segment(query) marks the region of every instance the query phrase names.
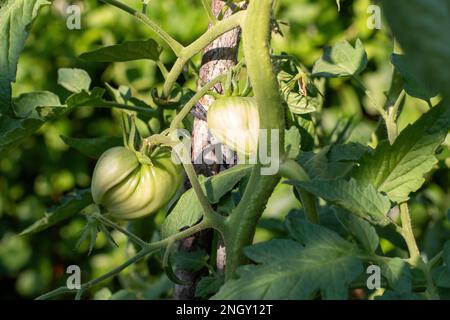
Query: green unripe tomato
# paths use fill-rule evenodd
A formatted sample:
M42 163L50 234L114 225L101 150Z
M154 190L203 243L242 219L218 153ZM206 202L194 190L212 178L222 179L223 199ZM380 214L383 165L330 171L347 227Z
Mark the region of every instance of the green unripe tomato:
M208 125L214 136L222 143L228 146L233 150L245 155L251 155L256 153L258 147L259 125L259 116L257 103L255 97L227 97L215 101L208 110L207 119Z
M106 151L102 154L95 167L93 174L91 189L94 202L102 207L115 218L124 219L132 219L141 217L155 212L167 204L173 197L181 185L183 178L183 174L182 167L171 160L170 152L166 149L159 152L151 158L152 164L141 163L137 157L136 153L124 147L114 147Z

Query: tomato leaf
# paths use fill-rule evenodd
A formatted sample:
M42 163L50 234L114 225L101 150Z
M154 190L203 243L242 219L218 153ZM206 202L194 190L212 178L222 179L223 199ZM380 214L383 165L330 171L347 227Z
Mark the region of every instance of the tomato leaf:
M162 50L156 41L152 39L149 39L144 41L126 41L120 44L103 47L99 49L81 54L80 58L85 60L97 62L122 62L143 59L147 59L155 61L158 60Z
M213 276L208 276L202 277L198 283L197 284L195 290L195 297L207 298L218 291L223 284L223 278L217 275L211 275Z
M339 208L336 212L337 217L339 221L347 232L354 236L362 246L368 253L374 253L377 248L379 244L379 238L375 228L366 221L354 215L347 211Z
M289 231L294 240L283 239L273 240L248 247L244 250L246 255L257 264L239 267L237 271L239 278L225 283L212 299L313 299L319 291L324 299L345 299L348 295L348 288L351 282L363 272L362 262L355 256L358 249L355 245L343 239L335 233L318 225L314 225L291 214L287 219L286 224Z
M381 274L387 279L388 283L393 290L399 293L407 293L411 292L412 288L412 276L407 264L403 259L399 258L383 258L379 263L381 270Z
M174 260L174 264L177 270L184 270L193 272L197 272L205 267L209 258L208 254L202 250L193 251L189 252L185 251L178 251L174 254L173 258Z
M66 89L71 92L76 93L82 92L83 90L89 92L89 88L91 83L91 78L85 70L73 68L74 69L66 68L60 68L58 71L58 84Z
M347 41L343 41L338 43L332 47L325 48L322 57L316 61L313 67L312 74L317 77L325 77L332 78L336 77L355 76L362 72L367 67L367 56L362 43L358 38L354 47Z
M448 0L398 0L394 1L388 0L383 0L383 11L396 39L398 40L406 54L405 58L408 64L411 68L422 86L432 92L439 88L447 97L450 96L450 74L449 70L450 62L450 32L450 5Z
M0 3L0 113L9 112L11 109L11 83L16 80L17 65L20 53L22 52L28 34L27 29L28 26L36 16L38 11L41 7L50 3L49 1L41 0L1 0Z
M4 115L0 115L0 155L4 154L14 147L18 146L23 141L40 128L43 123L41 120L36 119L32 118L22 119L14 119Z
M434 97L438 94L438 90L432 89L427 88L422 85L422 80L418 78L411 66L409 65L410 61L405 55L393 54L391 58L392 63L403 78L405 91L411 96L428 101L430 99Z
M366 186L353 179L349 181L341 179L335 180L325 180L295 181L289 181L288 183L303 189L336 205L346 209L360 217L379 225L387 225L389 221L386 215L390 209L390 203L389 198L376 191L376 189L371 185Z
M441 144L445 138L450 128L450 108L444 102L438 106L434 107L413 124L404 129L400 134L392 146L386 141L381 142L377 147L375 151L363 157L358 168L354 172L353 176L356 180L365 185L372 184L378 191L386 193L391 200L395 202L402 202L408 200L409 194L419 189L425 181L424 174L430 171L437 162L435 155L436 150Z
M123 141L121 137L109 137L87 138L70 138L72 137L61 136L61 139L68 145L72 147L84 155L93 158L98 159L102 153L108 149L113 147L122 145Z
M61 104L59 97L55 94L51 92L45 91L41 91L39 92L34 92L24 93L13 99L13 105L14 113L19 117L23 118L27 118L32 117L32 118L41 119L36 109L39 107L52 106L60 106Z
M90 189L84 189L82 190L75 190L63 197L59 206L56 206L50 209L46 212L44 217L40 219L20 233L21 236L33 234L39 232L48 228L77 214L93 202Z
M183 228L192 226L200 220L203 215L203 211L199 201L193 189L190 189L183 194L173 209L164 222L161 229L162 237L165 238L178 232ZM201 185L209 201L213 204L218 203L221 197L231 190L239 181L250 173L252 167L248 165L239 165L227 170L226 170L215 176L206 179Z

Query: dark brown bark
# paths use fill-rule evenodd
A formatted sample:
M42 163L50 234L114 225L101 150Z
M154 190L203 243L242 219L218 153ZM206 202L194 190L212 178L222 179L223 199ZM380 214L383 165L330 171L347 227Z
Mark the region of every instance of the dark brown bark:
M222 145L219 155L214 152L217 141L213 138L208 131L207 123L203 119L195 118L192 136L192 159L196 172L203 175L208 176L214 175L234 164L236 161L235 153ZM226 72L237 63L237 55L241 32L240 28L236 28L218 38L205 49L203 55L201 68L199 73L200 77L198 85L199 88L217 76ZM206 274L208 270L203 270L197 273L180 270L175 273L180 279L189 281L190 285L175 285L173 295L174 299L194 299L196 285L202 275ZM189 238L183 239L178 250L193 251L201 249L210 252L211 248L212 232L206 231ZM216 264L218 271L223 270L225 262L224 247L219 247L217 254L217 259ZM218 16L224 6L224 2L220 0L212 0L212 7L214 15ZM211 96L205 96L199 102L200 105L206 112L214 100ZM215 89L218 93L222 93L223 89L221 85L217 85ZM225 17L230 15L233 11L229 10L225 13Z

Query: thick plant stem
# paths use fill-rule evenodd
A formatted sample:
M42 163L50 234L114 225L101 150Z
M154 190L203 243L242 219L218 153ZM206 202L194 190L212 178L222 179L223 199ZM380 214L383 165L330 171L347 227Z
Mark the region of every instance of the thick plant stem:
M275 130L279 134L278 145L274 146L270 151L275 151L273 148L278 148L279 155L283 158L284 148L284 116L278 82L275 76L271 60L269 43L271 30L271 19L273 0L251 1L247 11L247 15L243 27L243 45L249 78L253 86L253 90L258 106L261 130ZM254 166L244 194L238 205L227 220L227 227L225 236L226 256L226 267L225 274L226 280L235 277L237 267L246 261L243 252L243 248L251 244L253 239L257 223L270 196L279 180L278 175L270 176L261 176L261 170L262 166L259 164ZM269 137L266 146L272 146ZM271 136L270 132L267 137Z
M317 203L315 196L308 192L297 187L296 188L300 196L302 205L305 212L306 218L311 222L317 224L319 223L319 216L318 212ZM280 172L281 176L286 178L291 179L298 181L305 181L309 180L309 176L305 171L298 163L293 160L288 160L282 164L280 168Z
M409 211L407 203L401 203L400 206L400 216L402 224L403 236L408 248L410 255L409 259L412 265L417 265L421 260L420 256L420 252L417 246L413 232L412 227Z

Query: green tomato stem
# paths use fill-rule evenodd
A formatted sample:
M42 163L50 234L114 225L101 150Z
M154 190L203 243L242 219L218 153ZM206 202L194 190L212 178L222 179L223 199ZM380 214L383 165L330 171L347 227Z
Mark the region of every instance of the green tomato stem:
M158 111L150 108L139 107L139 106L128 105L112 102L108 102L104 101L106 102L100 102L103 104L99 105L86 105L86 107L105 108L116 108L124 110L128 110L137 112L145 114L152 117L158 117L159 115Z
M218 22L209 29L200 37L188 46L183 48L180 55L167 76L163 89L163 96L168 97L172 88L179 76L182 72L185 65L193 56L201 51L217 38L223 34L241 25L246 13L245 11L241 11L232 15L226 19Z
M402 235L407 245L410 256L409 260L412 265L418 265L421 261L420 252L417 245L413 232L412 227L411 220L407 203L401 203L400 206L400 216L402 224L402 231L403 229Z
M153 30L153 32L171 48L177 56L181 56L180 55L183 49L183 46L173 38L155 23L151 20L144 14L124 4L119 1L113 0L99 0L102 2L109 4L118 8L134 16Z
M148 244L138 236L131 232L108 219L101 214L96 214L95 218L105 225L113 228L127 236L131 241L138 245L142 248L147 246Z
M181 127L181 124L184 118L188 115L190 111L195 105L197 101L198 101L205 95L216 85L224 80L224 75L219 75L201 88L186 104L180 111L176 116L171 123L169 133Z
M272 8L273 0L259 0L250 2L245 20L242 26L243 30L243 46L249 78L253 85L253 91L257 101L260 120L260 129L277 129L280 136L278 146L280 156L283 157L284 151L284 115L278 82L274 74L270 53L270 44L269 46ZM226 279L235 278L237 266L247 262L243 253L243 248L252 243L258 221L268 200L279 180L279 176L261 176L261 164L257 164L253 168L250 179L239 204L227 219L224 241L226 248L226 266L225 275ZM267 146L271 145L270 140ZM270 132L267 136L271 136Z
M217 23L217 19L214 15L212 11L212 10L211 6L210 1L206 0L201 0L202 2L202 4L208 16L209 22L214 25L215 24Z
M156 252L160 249L166 247L175 241L178 241L195 234L205 229L214 228L213 224L206 219L198 224L178 233L159 241L148 244L143 248L134 256L129 259L119 266L99 277L82 284L79 290L66 288L66 286L55 289L36 298L38 300L43 300L58 296L65 293L75 293L77 298L81 298L82 293L95 285L112 277L118 274L129 266L141 260L147 256Z

